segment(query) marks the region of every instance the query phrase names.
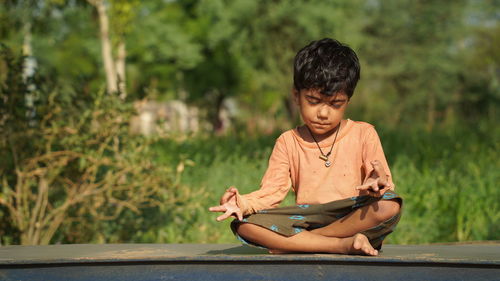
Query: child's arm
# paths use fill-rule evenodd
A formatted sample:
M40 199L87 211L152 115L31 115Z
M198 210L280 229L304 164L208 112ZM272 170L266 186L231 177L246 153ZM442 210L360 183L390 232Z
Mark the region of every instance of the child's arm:
M232 187L227 190L221 198L219 206L212 207L208 210L215 212L226 212L217 218L218 221L223 220L231 216L241 219L239 216L251 214L263 209L274 208L283 200L291 187L290 168L286 144L283 135L278 138L276 142L269 160L268 168L262 180L259 190L244 195L240 195L237 189Z
M286 196L292 185L290 171L289 155L285 139L285 133L278 138L269 159L268 167L262 179L259 189L253 192L244 195L236 194L236 201L244 215L252 214L264 209L276 208Z
M369 195L378 197L383 195L388 190L393 190L394 186L391 174L381 143L380 139L374 127L370 126L366 131L363 142L363 160L364 164L363 167L365 176L363 180L363 184L357 187L358 190L365 190Z

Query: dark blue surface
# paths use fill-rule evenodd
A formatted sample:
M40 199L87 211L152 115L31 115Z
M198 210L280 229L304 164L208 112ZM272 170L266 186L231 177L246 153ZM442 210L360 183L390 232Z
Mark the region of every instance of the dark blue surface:
M420 265L370 264L348 264L314 263L309 264L279 263L264 264L260 263L173 263L152 264L142 263L140 264L97 264L93 265L85 264L43 267L24 267L1 269L0 280L51 280L55 281L62 280L114 280L118 281L139 280L272 280L400 280L500 280L500 268L464 267Z
M482 245L394 246L386 246L383 253L377 257L316 254L278 255L270 255L261 250L236 245L190 244L158 244L123 244L119 245L68 245L0 247L0 280L128 280L317 280L500 280L500 244Z

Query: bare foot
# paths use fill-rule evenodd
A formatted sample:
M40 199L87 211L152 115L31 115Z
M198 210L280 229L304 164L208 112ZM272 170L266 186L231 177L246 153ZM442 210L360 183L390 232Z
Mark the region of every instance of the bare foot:
M361 254L374 256L378 255L378 251L377 250L373 248L368 239L365 235L359 233L353 236L353 241L352 246L349 252L349 254Z

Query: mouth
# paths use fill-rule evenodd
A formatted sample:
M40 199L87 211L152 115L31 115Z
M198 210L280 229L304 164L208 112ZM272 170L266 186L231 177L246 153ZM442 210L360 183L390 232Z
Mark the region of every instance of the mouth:
M328 123L322 123L312 122L312 125L317 126L321 126L322 127L331 125Z

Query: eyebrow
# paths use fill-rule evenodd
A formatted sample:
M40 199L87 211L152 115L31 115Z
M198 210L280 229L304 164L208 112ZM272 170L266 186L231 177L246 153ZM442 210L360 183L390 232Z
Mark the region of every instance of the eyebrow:
M348 100L345 98L340 98L338 99L334 99L328 102L343 102ZM310 95L306 95L307 98L310 98L318 100L322 100L322 98L315 96Z

